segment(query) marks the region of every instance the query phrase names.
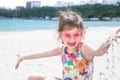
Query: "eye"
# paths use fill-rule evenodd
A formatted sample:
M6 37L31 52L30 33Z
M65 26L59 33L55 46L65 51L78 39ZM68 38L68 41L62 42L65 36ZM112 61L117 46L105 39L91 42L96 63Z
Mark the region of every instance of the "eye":
M77 33L73 36L77 37L81 35L80 34Z
M70 35L69 34L65 34L66 37L70 37Z
M62 34L64 38L70 38L70 34L66 33L64 33Z

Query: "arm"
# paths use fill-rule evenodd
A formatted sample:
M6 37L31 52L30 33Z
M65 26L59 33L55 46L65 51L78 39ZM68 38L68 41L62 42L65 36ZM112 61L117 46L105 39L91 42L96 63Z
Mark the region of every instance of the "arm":
M52 50L40 53L33 54L25 56L23 56L23 60L34 59L43 58L44 57L48 57L60 55L59 50L59 48L54 48L56 49L52 49Z
M120 39L120 35L117 34L120 32L120 29L118 29L113 36L110 37L104 42L102 44L99 48L95 49L90 46L89 45L85 43L83 46L84 46L83 49L84 49L87 54L88 52L88 54L87 58L90 59L92 55L93 56L100 56L105 54L110 47L113 41L117 41L115 40Z
M40 53L38 53L24 56L16 55L19 57L15 67L16 70L18 68L21 61L25 60L36 59L46 57L48 57L60 55L59 48L56 48L49 51Z

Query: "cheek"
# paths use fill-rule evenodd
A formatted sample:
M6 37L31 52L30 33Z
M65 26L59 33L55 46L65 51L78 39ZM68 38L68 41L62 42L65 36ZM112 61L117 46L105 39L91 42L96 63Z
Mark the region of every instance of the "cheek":
M62 37L62 41L65 43L69 42L69 40L67 40L63 38Z
M76 43L79 44L81 42L82 38L83 37L78 37L80 38L76 39Z
M60 38L64 43L67 42L67 41L62 35Z
M61 39L64 40L69 40L70 38L70 36L68 35L61 35Z

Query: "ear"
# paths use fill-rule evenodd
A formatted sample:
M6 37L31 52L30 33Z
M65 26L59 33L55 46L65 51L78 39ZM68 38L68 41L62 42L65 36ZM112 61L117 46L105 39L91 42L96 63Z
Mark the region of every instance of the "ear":
M63 44L64 44L63 40L62 43Z

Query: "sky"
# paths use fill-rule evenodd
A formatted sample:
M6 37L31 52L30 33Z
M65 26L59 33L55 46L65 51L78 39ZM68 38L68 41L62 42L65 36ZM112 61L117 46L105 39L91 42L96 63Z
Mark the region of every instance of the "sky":
M82 0L0 0L0 7L11 8L13 9L14 8L17 6L26 6L26 1L41 1L41 6L46 5L52 6L56 4L57 1L70 2L68 1L73 2L76 4L77 4ZM86 1L88 0L83 0Z

